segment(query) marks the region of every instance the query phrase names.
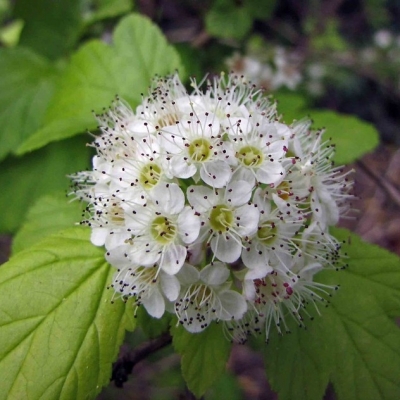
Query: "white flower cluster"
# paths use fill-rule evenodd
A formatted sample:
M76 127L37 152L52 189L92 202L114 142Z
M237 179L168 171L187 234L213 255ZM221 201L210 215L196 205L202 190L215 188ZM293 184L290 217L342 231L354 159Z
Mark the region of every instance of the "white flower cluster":
M190 332L201 332L213 321L223 321L230 337L243 342L249 333L258 331L268 335L271 324L275 324L279 331L287 329L285 319L289 314L302 324L302 311L308 302L323 301L323 295L332 288L313 282L314 274L324 268L335 266L338 261L340 244L328 231L348 209L347 203L352 185L341 168L335 168L331 162L335 147L322 140L322 131L311 132L309 121L300 121L289 126L280 122L274 105L242 77L223 75L201 84L192 81L193 90L189 94L176 75L155 81L149 94L134 112L118 98L106 113L97 117L101 134L96 136L93 144L97 152L93 159L93 170L76 174L73 178L75 196L87 202L87 220L81 222L92 228L91 241L98 246L105 246L107 260L116 270L112 286L123 299L133 296L137 305L143 305L151 316L159 318L166 312L174 313L182 325Z

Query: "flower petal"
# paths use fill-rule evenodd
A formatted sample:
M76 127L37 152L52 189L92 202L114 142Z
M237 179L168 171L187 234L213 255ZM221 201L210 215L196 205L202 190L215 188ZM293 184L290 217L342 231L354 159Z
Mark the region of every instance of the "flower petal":
M158 289L153 289L149 295L142 299L142 303L149 315L156 318L161 318L164 313L165 309L165 302L163 297Z
M211 240L211 248L214 254L219 260L224 262L231 263L237 261L240 256L241 251L242 247L238 242L231 237L228 236L228 240L225 235L218 235Z
M194 211L189 207L185 207L183 211L179 214L177 222L179 234L181 239L184 243L190 244L196 240L199 234L200 228L201 223L199 217L195 215Z
M218 295L221 302L221 309L218 314L218 318L222 320L230 320L234 319L236 320L241 319L243 315L247 310L247 303L244 297L238 293L231 290L221 293Z
M208 265L203 269L201 270L200 275L201 280L208 285L220 285L225 282L228 278L230 274L229 270L224 263L219 262L215 262Z
M167 298L167 299L171 301L175 301L177 298L179 294L180 288L180 283L176 276L171 275L167 274L162 271L160 273L160 285L163 292Z
M181 268L185 260L187 253L186 247L180 245L176 245L172 243L164 248L161 258L160 262L160 266L167 274L171 275L175 275Z
M229 180L231 176L231 169L229 165L225 161L219 160L215 160L210 162L203 164L200 170L200 175L204 182L209 185L216 188L221 188L225 186Z

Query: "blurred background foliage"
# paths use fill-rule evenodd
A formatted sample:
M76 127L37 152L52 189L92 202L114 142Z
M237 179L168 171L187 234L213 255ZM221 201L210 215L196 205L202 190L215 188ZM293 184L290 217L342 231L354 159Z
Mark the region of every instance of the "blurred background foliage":
M0 202L3 213L0 225L2 236L1 256L3 261L9 254L9 235L18 231L31 206L36 204L28 216L36 218L42 211L36 201L45 194L67 192L69 183L66 175L90 166L91 150L83 145L91 139L85 133L86 128L92 130L90 109L83 111L85 118L75 117L76 108L64 105L63 101L77 102L77 108L93 99L84 92L80 93L65 77L69 74L75 77L83 71L79 69L93 38L107 44L113 43L113 33L122 18L132 12L148 17L162 32L177 52L176 59L167 61L167 65L181 65L181 72L199 77L230 70L246 75L257 85L262 86L277 99L284 121L289 122L310 114L315 120L316 127L326 127L335 140L345 143L345 150L338 154L337 163L353 161L377 145L370 125L360 122L358 118L371 123L378 129L381 143L400 145L400 75L400 2L395 0L138 0L0 0L0 186ZM124 390L110 386L101 394L100 399L162 399L191 398L179 373L179 358L168 348L137 365L134 379L127 383ZM238 349L229 362L228 371L206 395L206 399L263 399L276 398L257 368L263 363L254 352L244 354ZM121 59L117 49L108 49L109 61L120 65L134 77L137 72L133 60ZM133 107L140 101L140 93L151 83L140 75L142 88L130 87L121 89ZM107 107L118 89L111 85L92 107ZM143 37L143 43L134 45L149 55L156 51L154 42ZM141 336L128 334L127 344L136 345L151 335L151 330ZM94 69L89 71L101 86L105 75ZM106 57L102 59L92 58L91 63L108 63ZM64 111L70 113L68 121L61 119ZM122 76L117 86L123 87L126 79ZM19 236L17 245L23 247L23 236ZM124 41L124 50L129 52L129 46ZM351 114L344 118L337 113ZM328 391L327 398L334 395Z

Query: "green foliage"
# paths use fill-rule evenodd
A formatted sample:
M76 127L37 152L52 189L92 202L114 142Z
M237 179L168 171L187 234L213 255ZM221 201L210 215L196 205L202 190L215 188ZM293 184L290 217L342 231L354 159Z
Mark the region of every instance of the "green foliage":
M334 160L337 165L343 165L353 162L374 149L379 144L379 135L376 129L373 125L353 116L338 113L334 111L324 110L310 109L306 107L306 101L304 97L299 95L285 92L280 92L276 96L278 112L282 115L282 119L285 123L290 124L295 120L299 120L306 117L310 118L313 122L313 128L317 129L326 128L325 139L331 138L336 147L336 151Z
M182 357L181 363L182 373L188 387L195 395L199 397L203 395L223 373L230 353L231 345L229 341L223 333L223 326L214 323L201 333L195 334L190 333L181 326L173 326L171 330L173 337L173 344L175 349Z
M82 220L82 203L75 201L73 203L71 197L68 202L65 192L58 192L40 197L28 211L26 220L13 239L12 248L14 254L27 248L40 241L44 238L61 230L72 227L76 223Z
M373 150L379 144L379 136L375 127L371 124L363 121L356 117L337 113L333 111L319 110L310 110L310 117L313 121L313 127L318 129L321 128L326 128L325 138L331 137L336 147L335 161L337 165L347 164L356 160L365 154Z
M117 93L134 107L141 101L141 93L146 92L151 80L155 74L165 75L181 68L179 57L175 50L168 44L157 27L144 17L137 15L132 15L123 19L117 27L114 33L112 46L96 40L87 43L72 57L71 61L62 77L59 90L54 97L46 115L44 126L27 139L18 150L19 155L41 147L50 142L72 136L87 129L95 129L97 123L90 112L92 110L100 111L103 107L108 106Z
M298 94L290 93L286 91L281 91L273 95L275 96L272 98L277 100L277 108L280 115L282 115L282 121L288 124L290 124L295 120L301 119L305 116L304 112L306 105L306 101L305 97Z
M326 23L324 31L319 34L314 34L316 33L311 31L310 39L311 37L311 43L315 50L323 52L334 51L345 51L348 47L346 42L339 33L338 24L335 19L329 19ZM319 23L319 21L313 21L312 25L314 29L315 27L314 25Z
M84 0L83 3L84 10L83 14L84 22L88 25L101 20L118 16L129 12L132 8L133 4L133 0Z
M37 129L43 121L44 115L55 90L59 71L46 60L29 50L20 48L0 49L0 139L1 143L0 150L0 160L4 158L8 153L13 151L31 134Z
M15 5L14 14L17 18L24 20L24 27L21 34L20 40L20 44L30 48L36 52L51 59L56 59L62 56L73 48L76 44L80 34L81 21L80 6L81 0L37 0L33 1L29 0L17 0Z
M10 157L3 161L0 165L2 172L0 176L0 207L2 211L0 222L0 232L13 232L21 225L30 206L40 197L58 190L67 190L70 185L67 175L85 169L89 166L89 150L85 145L88 138L78 137L49 145L22 158Z
M139 307L137 314L137 325L141 327L143 331L148 338L154 338L159 336L164 333L169 331L170 322L171 322L172 315L168 313L164 314L162 318L158 319L151 317L143 307Z
M325 284L340 284L341 288L333 297L328 308L321 310L322 317L317 316L315 321L306 323L307 331L293 327L291 334L283 337L274 336L268 346L263 349L267 366L267 374L274 389L279 392L280 399L297 399L302 400L321 399L330 379L333 384L339 400L354 399L388 400L400 398L400 387L397 382L400 371L400 340L399 329L392 319L400 315L400 258L374 245L368 244L347 231L337 229L334 234L343 240L351 240L351 246L345 246L349 259L349 267L340 272L325 271L318 275L318 280Z
M102 386L108 383L111 371L111 363L115 360L126 329L133 329L133 325L125 313L125 305L122 301L111 304L112 292L106 290L113 272L111 267L104 260L103 250L95 247L88 241L89 229L76 227L47 238L26 251L21 252L0 268L0 334L2 345L0 351L0 398L9 400L18 399L89 399L98 394Z
M243 394L239 386L238 381L234 375L230 372L226 372L221 376L219 377L210 390L208 390L205 396L204 395L205 400L218 400L222 399L237 400L243 400Z
M215 0L211 8L207 13L205 17L206 30L210 34L219 38L242 40L250 30L254 19L265 19L271 16L277 1L272 0L261 2L258 0L248 0L241 2L236 2L232 0Z

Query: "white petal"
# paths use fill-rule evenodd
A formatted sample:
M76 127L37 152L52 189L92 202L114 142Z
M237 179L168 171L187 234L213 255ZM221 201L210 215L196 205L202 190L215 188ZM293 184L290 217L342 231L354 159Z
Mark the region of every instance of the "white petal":
M183 242L188 244L194 242L197 238L199 234L201 221L199 217L195 215L193 210L189 207L185 207L183 211L179 214L177 222L178 226L178 229L180 237Z
M175 277L177 276L169 275L167 274L162 271L160 273L160 284L163 292L167 298L167 299L171 301L175 301L177 298L179 294L180 289L180 285L179 280Z
M221 301L222 308L218 314L218 318L222 320L228 320L237 319L235 320L241 319L243 315L247 310L247 304L245 299L243 296L236 292L230 290L219 294L219 297Z
M185 179L191 177L195 174L197 170L195 165L191 164L188 164L186 160L185 162L184 156L178 155L174 157L172 157L171 164L171 171L174 176L180 178Z
M231 176L231 169L229 165L224 161L220 160L216 160L211 162L203 164L200 170L200 175L204 182L209 185L216 188L221 188L225 186L229 180Z
M266 152L268 156L271 155L274 160L276 160L281 158L287 153L284 149L288 147L288 141L286 140L279 139L272 142L266 147L264 151Z
M179 245L171 244L165 248L162 254L160 262L160 266L167 274L174 275L180 270L185 260L187 253L186 247Z
M225 193L225 197L229 204L233 206L239 206L247 203L250 199L252 192L253 186L245 181L235 181L228 184Z
M286 125L278 122L273 122L275 123L272 123L276 129L277 134L281 137L286 138L284 139L289 139L292 134L292 132L290 128Z
M285 175L285 171L282 165L278 162L274 162L266 161L256 172L256 176L259 182L269 184L276 184L280 183L284 179Z
M131 247L132 246L127 245L124 245L117 247L107 252L105 257L108 262L113 266L118 267L124 267L130 264L130 260L128 257Z
M185 200L184 195L182 191L177 184L173 183L169 183L167 184L163 183L156 186L153 190L151 195L156 201L158 205L162 210L164 212L168 214L177 214L181 212L184 207Z
M150 132L155 132L155 128L151 122L149 121L144 120L140 119L141 120L136 120L132 121L127 124L126 125L126 129L130 131L132 133L137 137L143 137L147 136Z
M250 269L256 269L264 267L262 266L267 266L269 257L268 251L265 247L258 244L255 239L254 242L250 245L249 250L243 248L242 255L242 260L245 266ZM256 279L254 276L252 279ZM257 278L262 278L258 276Z
M128 239L132 236L131 233L125 231L123 232L118 232L114 231L114 232L109 234L105 241L105 247L108 251L109 250L121 245L121 243L124 243L126 239Z
M131 249L129 256L133 263L137 265L141 265L146 266L152 265L158 261L160 257L159 251L160 247L156 245L146 238L140 237L134 239L134 243Z
M109 233L109 229L107 228L100 228L94 227L93 229L92 227L91 237L90 239L92 244L96 246L103 246L105 243L107 236Z
M217 196L212 189L204 186L190 186L187 190L187 196L189 203L193 206L195 210L199 212L203 212L210 209L213 205L217 204L218 197Z
M249 183L250 185L254 186L256 182L255 176L252 170L249 169L245 167L239 167L233 174L231 180L231 182L236 181L245 181Z
M236 229L239 234L243 236L251 235L255 233L258 229L259 217L259 212L257 208L253 205L245 204L235 210L235 217L239 225Z
M147 297L143 298L142 303L149 315L156 318L161 318L164 313L165 309L165 302L163 297L159 291L160 290L156 289L151 291Z
M204 269L201 270L200 275L201 280L208 285L220 285L225 282L228 278L230 274L229 270L224 263L219 262L215 262L215 263L207 265Z
M211 248L215 256L221 261L229 263L235 262L239 258L242 248L240 244L238 243L231 237L228 239L226 239L225 235L218 235L211 240Z
M185 263L184 263L179 272L175 275L178 279L182 286L183 285L188 286L196 282L200 279L200 274L198 270L193 266L189 264Z
M253 203L256 204L260 212L264 211L263 212L264 215L269 215L271 211L271 201L267 198L266 197L264 192L261 188L257 188L254 194L253 199Z

